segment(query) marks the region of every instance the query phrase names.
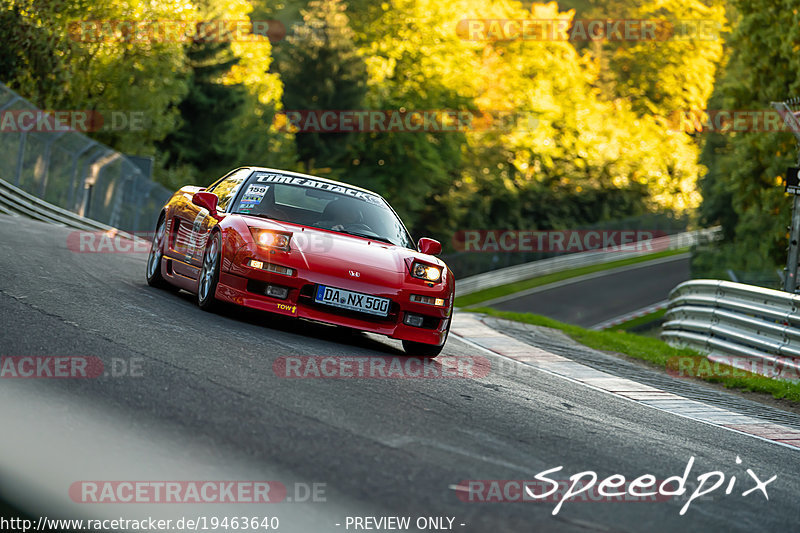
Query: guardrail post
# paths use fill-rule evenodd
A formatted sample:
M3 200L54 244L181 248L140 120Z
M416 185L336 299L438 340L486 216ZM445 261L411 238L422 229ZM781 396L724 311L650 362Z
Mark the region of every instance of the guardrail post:
M793 197L789 244L784 279L784 290L791 293L795 293L797 285L798 261L800 257L800 199L795 192ZM798 166L800 166L800 123L798 113L792 110L797 108L800 99L795 98L782 102L771 102L772 106L783 119L785 123L793 133L798 144Z
M24 154L26 146L27 136L27 132L22 132L20 135L20 143L18 153L17 163L15 173L15 180L14 185L19 187L21 181L21 177L24 159Z
M52 146L59 138L65 134L65 132L60 132L55 134L51 134L45 144L45 148L42 157L44 161L44 168L42 174L42 178L40 186L39 197L45 199L50 167L51 151Z
M72 176L69 189L67 204L70 210L74 210L76 200L75 198L78 185L78 164L80 157L98 143L89 139L87 139L87 143L81 150L76 153L72 154L73 163L72 164Z
M800 259L800 224L800 196L793 194L793 202L791 223L789 247L788 251L787 264L785 271L786 273L784 280L784 290L793 293L797 290L797 282L798 262Z

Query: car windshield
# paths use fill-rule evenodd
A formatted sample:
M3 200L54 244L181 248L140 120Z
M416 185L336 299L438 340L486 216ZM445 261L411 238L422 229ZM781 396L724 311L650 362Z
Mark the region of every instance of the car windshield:
M408 248L413 248L413 242L402 223L383 198L377 195L343 185L339 185L316 179L268 172L255 172L242 188L232 212L256 216L369 238Z

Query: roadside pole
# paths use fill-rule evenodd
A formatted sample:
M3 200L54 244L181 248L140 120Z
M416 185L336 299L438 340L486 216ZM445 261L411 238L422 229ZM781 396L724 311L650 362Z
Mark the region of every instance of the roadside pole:
M794 98L783 102L771 102L772 107L782 116L785 123L793 133L798 143L798 158L797 167L791 167L787 169L785 190L792 195L792 212L787 260L787 264L784 273L784 291L793 293L797 291L798 262L800 261L800 111L792 111L797 108L800 103L800 98Z
M784 291L794 293L797 288L797 281L798 261L800 260L799 253L798 239L800 238L800 195L793 193L793 204L790 231L790 239L788 248L787 265L785 269L784 287ZM794 173L796 177L798 169L794 168Z

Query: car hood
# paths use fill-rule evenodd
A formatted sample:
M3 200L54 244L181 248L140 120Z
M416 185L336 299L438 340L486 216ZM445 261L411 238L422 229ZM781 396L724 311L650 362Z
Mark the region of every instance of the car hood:
M367 240L356 237L314 230L306 229L304 231L294 232L292 241L298 252L305 258L307 266L314 271L318 267L340 267L344 269L360 271L377 269L385 272L402 273L406 271L405 259L411 251L400 247L374 240Z
M352 270L364 275L371 271L379 271L405 276L412 259L420 259L428 263L443 266L445 265L437 258L405 248L378 241L286 223L252 217L246 217L247 226L282 231L288 231L292 233L291 247L296 258L312 271L322 271L341 270L344 276ZM368 281L362 277L361 281Z

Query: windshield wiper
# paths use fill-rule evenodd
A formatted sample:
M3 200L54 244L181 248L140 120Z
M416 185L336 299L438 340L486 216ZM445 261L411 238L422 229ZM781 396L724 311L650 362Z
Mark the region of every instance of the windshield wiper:
M390 244L397 246L397 244L385 237L380 236L376 234L369 235L362 233L343 230L339 232L343 233L368 239L374 240Z

